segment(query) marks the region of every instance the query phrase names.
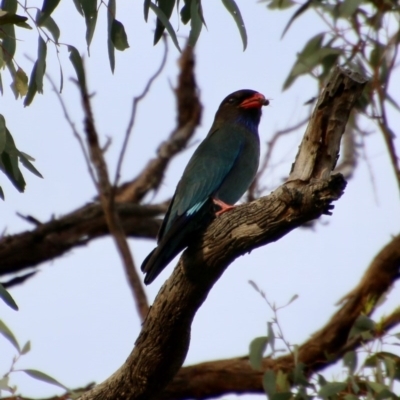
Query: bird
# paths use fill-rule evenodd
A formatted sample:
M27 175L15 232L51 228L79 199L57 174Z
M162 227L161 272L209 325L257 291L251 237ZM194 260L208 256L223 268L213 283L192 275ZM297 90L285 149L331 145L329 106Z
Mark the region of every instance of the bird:
M268 105L269 101L259 92L248 89L242 89L234 92L227 96L221 103L215 115L214 121L206 137L197 148L189 161L177 186L159 231L157 239L157 247L146 257L141 266L141 270L146 274L144 280L145 285L150 284L170 262L177 255L189 245L194 235L207 226L213 218L232 209L251 184L258 170L260 153L260 144L258 128L262 112L262 106Z

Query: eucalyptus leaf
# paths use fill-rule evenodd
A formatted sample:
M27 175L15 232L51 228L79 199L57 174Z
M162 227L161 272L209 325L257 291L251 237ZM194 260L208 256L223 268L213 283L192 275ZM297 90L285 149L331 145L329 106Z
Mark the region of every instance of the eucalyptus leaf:
M28 353L31 349L31 345L30 341L27 341L23 347L20 354L23 355Z
M233 18L237 26L242 40L243 46L243 50L245 50L247 46L247 34L244 22L239 9L235 1L233 0L222 0L222 2L226 8Z
M203 22L202 17L202 13L201 4L200 0L191 0L191 5L190 9L191 13L190 12L191 17L190 22L191 20L191 28L189 36L188 43L190 46L194 47L200 35L202 28Z
M262 337L258 337L252 340L250 344L249 353L249 361L251 366L256 370L261 370L262 361L263 355L267 347L268 343L268 339L267 335Z
M18 352L20 352L20 347L17 340L14 335L12 331L8 328L2 320L0 320L0 334L1 334L15 347Z
M151 0L144 0L144 18L147 23L149 10L150 8L150 4Z
M43 93L43 78L45 73L46 67L47 46L45 42L39 34L38 52L37 67L35 73L35 79L37 87L37 91L40 93Z
M74 68L77 75L79 85L82 88L86 87L86 81L84 69L82 59L77 49L73 46L69 45L68 49L70 53L70 57L69 58Z
M18 370L25 373L31 377L38 380L57 386L66 390L69 391L69 389L58 381L50 376L40 371L32 369L21 369L23 370Z
M159 7L157 7L154 3L150 2L150 7L154 13L155 13L159 20L163 23L173 42L177 49L181 52L181 50L174 30L168 19Z
M120 51L124 51L125 49L129 48L129 46L125 29L122 23L115 19L114 19L112 23L111 30L111 39L113 44L116 49Z
M27 93L24 99L24 107L29 106L32 102L37 92L36 74L38 61L37 60L34 64L31 74Z
M112 41L112 25L115 18L116 10L116 1L114 0L109 0L108 5L107 21L108 35L107 43L110 66L112 73L114 73L115 65L115 49L114 45Z
M16 311L18 311L18 307L16 303L10 294L4 287L0 282L0 298L11 308Z
M41 26L45 28L49 31L53 38L56 44L57 43L59 42L60 34L60 30L58 26L54 20L51 16L48 16L41 25Z
M172 14L175 4L175 0L158 0L157 3L158 7L163 14L164 14L166 19L169 20ZM161 37L166 27L165 22L164 20L158 17L156 23L156 27L154 35L154 45L157 44Z
M272 397L276 392L276 376L274 371L272 370L267 370L264 374L262 384L263 382L263 387L269 399L272 399Z
M38 21L39 25L42 25L44 21L48 18L59 4L61 0L44 0L43 3L39 20Z
M0 154L2 153L5 148L6 142L6 124L4 116L1 113L0 115Z
M19 159L23 166L29 170L32 173L38 177L43 178L43 177L41 174L33 165L29 160L27 156L23 152L19 152Z
M321 398L326 399L331 396L335 395L347 388L347 383L345 382L328 382L327 384L322 387L321 388L318 393L318 394Z

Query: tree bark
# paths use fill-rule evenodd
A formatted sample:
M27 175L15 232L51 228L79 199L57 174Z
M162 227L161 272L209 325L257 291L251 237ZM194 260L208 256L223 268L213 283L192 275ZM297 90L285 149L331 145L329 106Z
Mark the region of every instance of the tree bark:
M82 400L150 399L156 397L178 371L185 359L189 344L191 323L196 312L206 298L213 285L224 271L237 257L278 239L304 223L325 214L331 214L331 203L341 197L346 184L341 175L331 175L337 160L341 138L350 112L367 81L357 74L337 67L319 99L302 142L288 181L271 194L251 203L239 206L215 219L200 236L183 254L171 277L164 284L148 314L134 348L125 363L107 380L82 396Z

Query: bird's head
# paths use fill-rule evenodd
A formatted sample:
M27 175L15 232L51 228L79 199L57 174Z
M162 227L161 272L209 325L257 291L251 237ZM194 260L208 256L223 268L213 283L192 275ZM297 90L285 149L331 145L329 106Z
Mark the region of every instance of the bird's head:
M257 127L261 117L261 110L262 106L267 106L270 102L261 93L248 89L244 89L232 93L225 98L220 105L216 115L216 119L227 119L242 120L253 124Z

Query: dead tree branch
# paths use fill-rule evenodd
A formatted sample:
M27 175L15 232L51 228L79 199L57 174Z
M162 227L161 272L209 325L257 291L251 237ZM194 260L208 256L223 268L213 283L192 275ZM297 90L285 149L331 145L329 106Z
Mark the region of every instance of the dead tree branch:
M198 96L194 72L195 63L193 49L188 45L183 52L179 61L181 72L178 81L178 85L175 91L177 100L177 107L178 111L177 126L166 141L165 141L157 148L157 157L149 161L143 170L133 181L123 184L116 192L116 196L115 200L118 202L140 202L147 193L152 190L157 190L162 181L166 169L169 163L174 156L185 148L188 142L193 135L200 121L202 108Z
M65 254L74 248L88 245L90 241L109 234L109 230L107 226L101 206L97 203L92 203L84 206L74 212L39 225L33 230L10 236L3 236L0 241L0 276L17 273L39 265L44 262L52 260ZM127 236L139 238L155 238L161 222L157 217L165 213L169 203L164 203L156 205L143 205L124 203L120 204L116 203L115 208L120 218L124 232Z
M389 290L392 285L400 276L400 234L392 239L377 255L372 262L358 285L340 301L341 307L331 318L323 328L315 333L304 343L298 348L299 361L307 366L307 371L309 375L316 373L339 361L347 351L355 350L365 344L385 335L392 329L400 324L400 310L397 309L380 321L379 328L370 338L362 342L359 335L348 339L348 334L356 319L361 313L372 314L379 303L375 301L371 306L371 299L378 299ZM281 370L288 373L294 369L294 358L288 354L275 359L267 358L263 359L263 371L252 370L247 356L208 362L181 368L173 380L157 398L161 400L173 400L202 399L212 398L232 393L240 394L251 393L263 393L262 378L264 371L268 369ZM45 400L62 400L65 396L57 397ZM3 400L12 400L16 398L12 397ZM26 398L20 400L32 400Z
M331 204L342 195L346 183L340 175L331 175L337 160L341 138L350 112L366 81L357 74L337 68L320 97L302 142L288 181L273 193L252 203L239 206L215 219L200 238L184 252L172 275L163 286L148 314L132 352L122 367L104 382L82 396L82 400L150 399L158 395L178 371L185 359L189 344L191 323L198 309L206 298L213 285L228 266L238 257L256 248L277 240L305 222L325 214L330 214Z

